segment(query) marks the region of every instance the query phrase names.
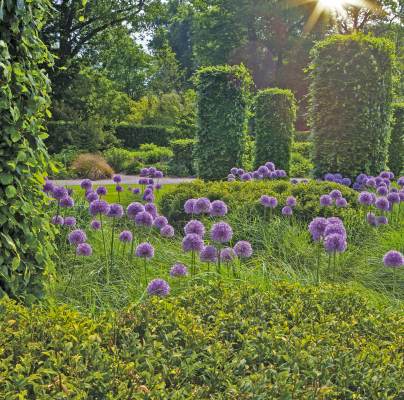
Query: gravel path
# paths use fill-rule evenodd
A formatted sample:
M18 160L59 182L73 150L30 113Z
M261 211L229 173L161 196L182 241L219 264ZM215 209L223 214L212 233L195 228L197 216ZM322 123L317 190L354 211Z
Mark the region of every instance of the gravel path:
M183 178L167 177L158 179L159 183L164 184L175 184L187 182L192 182L195 178ZM82 179L68 179L66 180L52 180L57 185L70 186L80 185ZM140 177L132 175L121 175L123 184L137 184ZM105 179L101 180L94 181L95 185L100 185L115 184L111 179Z

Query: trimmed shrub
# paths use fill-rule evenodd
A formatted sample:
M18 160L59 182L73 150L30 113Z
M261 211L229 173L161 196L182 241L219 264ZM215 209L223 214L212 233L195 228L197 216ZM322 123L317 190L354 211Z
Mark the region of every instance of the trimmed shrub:
M362 172L375 176L386 167L390 128L392 93L392 75L394 60L394 46L389 40L360 34L352 35L334 35L316 45L312 51L310 98L311 108L310 114L314 146L315 175L319 177L329 172L337 172L352 178Z
M170 141L170 146L173 152L173 157L169 164L169 174L171 175L184 177L193 175L195 173L193 156L194 148L196 140L192 139L179 139Z
M292 152L291 159L290 177L298 178L309 177L314 167L313 163L309 159L305 157L300 153L296 152Z
M302 155L304 157L311 160L313 148L313 143L311 142L294 142L292 146L292 152L298 153Z
M133 161L134 157L134 152L126 149L120 148L114 148L107 149L103 154L108 164L117 172L122 172L127 170Z
M250 97L249 90L252 84L252 80L248 71L242 64L240 66L218 66L202 68L197 72L196 81L198 100L198 118L197 141L195 149L196 163L198 176L207 180L216 180L225 178L232 166L242 166L247 132L248 112Z
M135 149L139 148L143 144L153 144L166 147L169 146L169 141L175 137L175 129L163 126L141 125L120 125L115 128L116 137L122 141L125 147Z
M80 154L73 163L71 168L76 175L80 178L86 178L94 180L109 178L111 178L114 173L114 171L101 155L88 153Z
M399 103L397 104L393 104L393 117L394 115L393 126L391 136L391 140L389 148L389 160L388 164L391 171L395 172L395 175L399 175L403 173L404 167L404 103Z
M49 160L43 140L47 136L43 129L44 117L49 111L50 100L48 94L50 89L48 77L43 73L43 67L52 63L52 57L39 37L39 32L45 22L49 4L48 0L37 0L28 2L14 1L0 2L0 47L1 51L0 106L0 128L1 132L0 165L0 298L4 294L30 302L43 294L43 275L54 271L50 256L53 252L53 231L44 212L45 198L40 189L42 177L46 172Z
M292 144L296 114L296 102L292 91L285 89L272 88L259 91L255 100L255 166L256 168L268 161L274 162L277 168L283 169L289 174L290 168L291 148Z
M311 131L295 131L294 138L294 142L307 142L311 140Z

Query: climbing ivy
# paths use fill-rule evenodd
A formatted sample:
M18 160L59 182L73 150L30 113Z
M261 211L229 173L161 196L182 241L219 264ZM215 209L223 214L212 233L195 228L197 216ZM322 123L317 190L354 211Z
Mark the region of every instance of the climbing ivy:
M389 148L389 161L388 165L391 171L398 175L404 171L404 103L397 103L393 105L393 122L390 145Z

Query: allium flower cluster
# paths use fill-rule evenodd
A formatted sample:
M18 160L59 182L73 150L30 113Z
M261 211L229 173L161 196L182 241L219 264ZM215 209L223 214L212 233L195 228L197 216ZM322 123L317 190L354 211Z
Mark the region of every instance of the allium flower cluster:
M227 248L222 249L220 253L220 257L221 261L225 262L229 262L233 261L236 257L236 255L234 249L230 247L225 247Z
M193 213L196 214L209 214L211 209L211 203L209 199L207 198L197 198L195 202L193 208Z
M202 222L201 222L197 220L191 220L185 225L184 230L184 231L186 235L191 234L196 234L202 237L205 235L205 228Z
M159 216L155 218L153 222L153 226L161 230L162 228L168 224L168 221L166 217L162 216Z
M99 214L104 215L108 214L110 207L108 203L106 201L102 200L95 200L90 203L89 210L90 214L94 216Z
M210 215L214 217L222 217L226 215L228 211L227 205L223 201L219 200L216 200L211 203Z
M147 291L150 296L157 296L164 297L168 295L170 291L170 287L168 283L165 280L161 279L155 279L151 281L147 287Z
M226 243L230 241L232 239L233 233L232 229L230 225L224 222L220 222L213 225L210 232L212 240L216 242L222 243Z
M169 238L173 237L175 233L174 228L170 225L168 224L166 225L160 229L160 232L161 236L168 238Z
M107 214L108 217L115 218L120 218L122 217L124 213L123 208L120 204L113 203L112 205L111 203L109 210Z
M68 216L64 218L64 226L72 227L76 225L76 218L72 216Z
M87 237L85 232L83 230L79 229L75 230L73 230L68 236L68 240L70 244L74 245L78 245L79 244L84 243L87 241Z
M92 247L87 243L79 243L76 249L76 254L79 256L91 256L92 254Z
M135 252L136 256L141 258L150 259L154 257L154 249L152 245L149 243L145 242L138 245Z
M240 241L236 243L234 247L234 251L237 256L241 258L248 258L252 256L253 250L251 244L247 241Z
M135 224L139 226L147 227L151 227L153 223L153 217L149 212L145 211L141 212L140 212L135 215Z
M123 230L119 235L119 240L122 242L127 243L132 241L133 240L133 236L131 232L127 230Z
M216 262L218 257L218 253L217 249L213 246L211 245L207 245L209 246L205 246L200 253L200 260L203 262L212 262L212 263Z
M202 239L199 235L195 234L188 234L183 238L182 245L183 251L186 252L194 251L199 253L203 248L204 244Z
M173 277L182 277L187 275L188 273L187 267L183 264L179 263L177 263L173 265L170 271L170 276Z
M404 257L402 253L398 251L392 250L390 250L385 254L383 258L383 262L386 267L396 268L401 267L404 265Z
M269 208L276 208L278 204L278 200L275 197L264 195L262 197L261 195L260 202L262 206Z

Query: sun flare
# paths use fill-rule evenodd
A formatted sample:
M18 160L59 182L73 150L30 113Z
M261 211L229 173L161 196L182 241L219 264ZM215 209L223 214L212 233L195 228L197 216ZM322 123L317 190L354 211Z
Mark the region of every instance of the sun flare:
M342 11L346 2L345 0L319 0L319 5L325 10L327 9L333 11Z

